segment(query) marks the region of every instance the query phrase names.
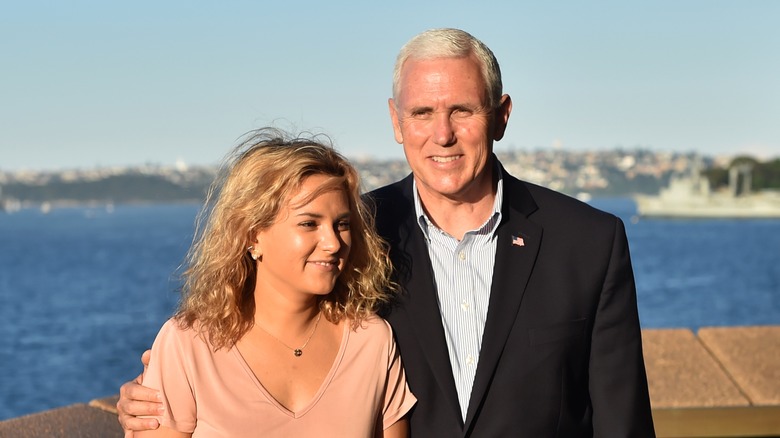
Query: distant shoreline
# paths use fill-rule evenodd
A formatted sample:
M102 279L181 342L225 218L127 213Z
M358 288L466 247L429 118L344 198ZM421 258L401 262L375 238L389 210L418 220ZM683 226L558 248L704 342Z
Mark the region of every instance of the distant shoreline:
M668 154L639 149L578 153L556 150L497 152L497 156L508 173L526 181L583 199L659 193L660 189L667 186L672 176L688 173L692 168L711 169L707 176L714 191L721 186L730 164L692 153ZM72 170L57 172L28 172L13 173L0 171L0 211L49 205L45 208L84 205L202 202L218 171L218 167L201 167L145 165L139 167ZM404 178L411 171L405 160L379 161L367 160L353 162L361 176L364 191L368 191ZM780 186L780 159L763 163L742 156L741 161L752 163L754 189L758 190Z

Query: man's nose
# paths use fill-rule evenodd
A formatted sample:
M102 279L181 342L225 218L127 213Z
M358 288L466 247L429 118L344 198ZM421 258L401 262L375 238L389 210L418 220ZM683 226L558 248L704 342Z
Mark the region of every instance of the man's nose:
M432 139L435 144L442 146L448 146L455 143L455 132L452 119L448 113L438 113L434 115L433 123L433 132Z

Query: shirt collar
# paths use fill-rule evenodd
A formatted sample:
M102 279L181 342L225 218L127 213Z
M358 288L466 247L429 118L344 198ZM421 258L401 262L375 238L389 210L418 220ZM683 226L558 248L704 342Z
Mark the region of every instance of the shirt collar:
M431 228L438 229L432 222L423 208L415 179L413 177L413 194L416 217L419 225L426 239L429 240L429 233ZM496 161L494 164L494 170L497 176L497 185L493 208L493 212L484 224L486 224L496 217L499 219L494 222L493 232L500 221L501 215L501 211L503 200L503 175L501 167Z

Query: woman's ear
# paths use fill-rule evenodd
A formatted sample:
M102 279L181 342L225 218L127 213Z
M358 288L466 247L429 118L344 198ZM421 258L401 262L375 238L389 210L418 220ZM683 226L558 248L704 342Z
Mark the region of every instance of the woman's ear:
M259 233L255 237L255 242L251 245L247 247L247 251L248 251L253 260L257 260L262 257L262 246L261 242L262 240Z

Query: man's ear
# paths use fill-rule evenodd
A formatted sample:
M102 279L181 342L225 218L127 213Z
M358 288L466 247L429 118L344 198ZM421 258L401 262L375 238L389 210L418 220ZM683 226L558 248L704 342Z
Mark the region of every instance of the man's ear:
M397 143L403 144L403 135L401 129L396 106L394 101L392 98L388 98L388 104L389 110L394 132L394 136Z
M493 140L498 141L502 139L504 135L512 108L512 103L510 95L506 94L501 97L501 100L498 106L495 110Z

